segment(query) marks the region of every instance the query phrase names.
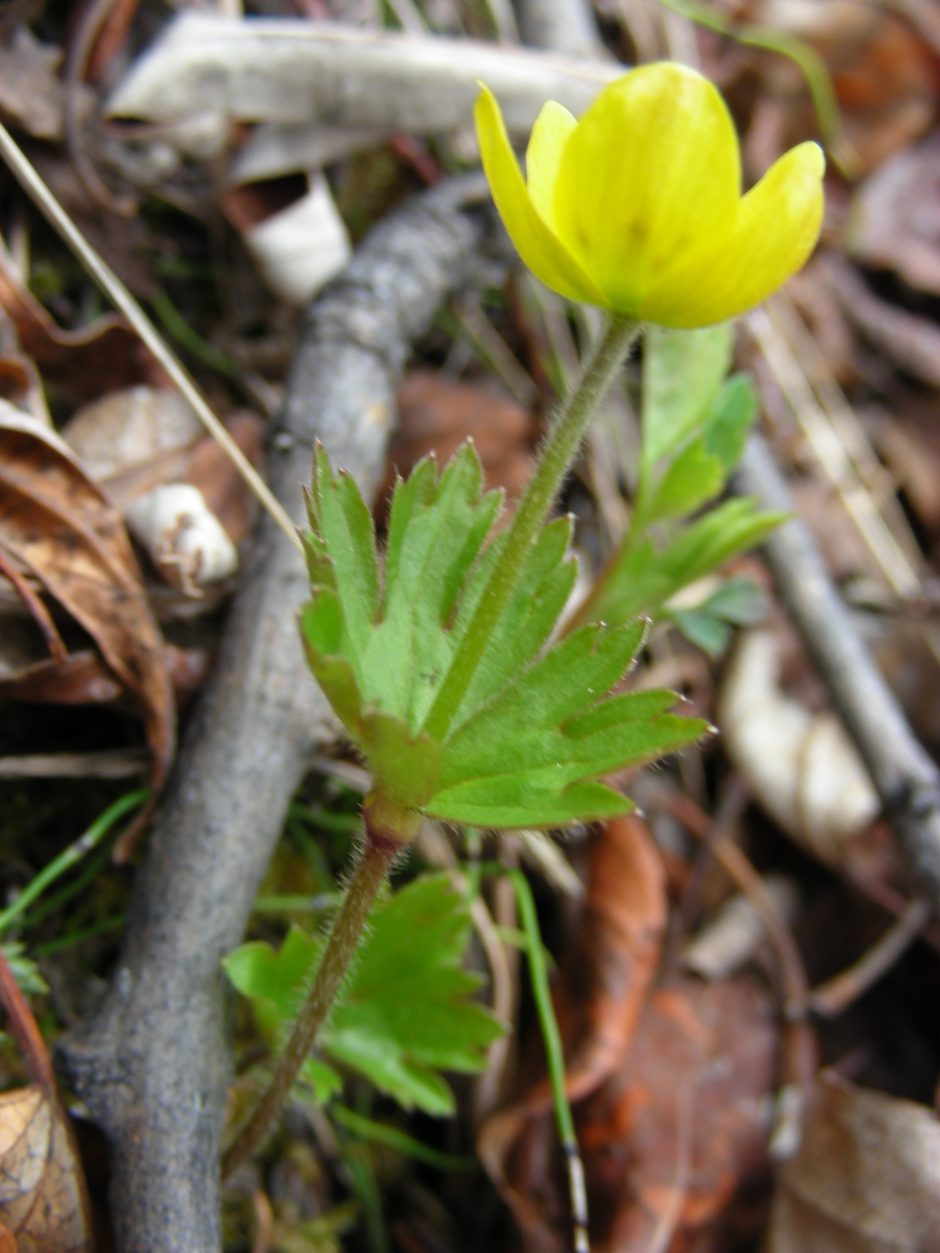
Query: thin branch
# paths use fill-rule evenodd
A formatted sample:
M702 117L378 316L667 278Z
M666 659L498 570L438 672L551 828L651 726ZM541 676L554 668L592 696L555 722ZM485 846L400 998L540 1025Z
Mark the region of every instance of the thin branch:
M915 736L899 704L868 653L843 602L826 569L813 538L803 522L795 518L780 528L765 544L765 552L783 602L796 625L865 764L897 836L914 883L936 913L940 913L940 771ZM793 512L793 499L764 439L753 436L736 475L736 491L757 498L762 507L776 511Z
M598 28L592 5L583 0L516 0L520 31L524 44L576 57L594 58L600 61L609 59Z

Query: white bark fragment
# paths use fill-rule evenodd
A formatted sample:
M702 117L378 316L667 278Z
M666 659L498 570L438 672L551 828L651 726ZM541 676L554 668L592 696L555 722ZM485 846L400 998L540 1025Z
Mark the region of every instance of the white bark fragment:
M336 208L326 180L322 177L315 177L307 193L293 204L244 233L245 243L257 266L262 279L274 295L291 304L302 307L332 278L342 270L353 253L348 234Z
M750 784L759 802L784 831L827 863L838 863L846 854L847 846L869 826L882 808L865 767L838 719L830 712L812 713L778 687L778 644L772 632L757 629L741 636L725 678L719 706L719 723L726 752Z
M238 565L237 550L217 518L210 511L202 494L196 487L186 484L171 484L159 487L132 502L126 510L125 519L131 533L146 550L154 565L170 584L191 595L198 595L201 589L233 575Z
M337 24L288 19L233 20L206 13L183 12L130 71L110 99L109 115L173 124L213 116L246 122L322 123L334 126L423 133L440 132L467 123L482 80L499 98L510 131L525 133L545 100L555 99L577 114L584 110L602 86L623 73L623 66L471 41L358 29Z

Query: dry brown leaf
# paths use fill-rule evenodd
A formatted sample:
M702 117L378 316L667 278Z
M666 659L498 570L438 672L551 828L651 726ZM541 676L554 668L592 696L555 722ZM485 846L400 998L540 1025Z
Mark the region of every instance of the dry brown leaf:
M732 1204L739 1190L750 1188L767 1170L767 1147L779 1042L775 1012L769 994L751 979L741 978L712 985L686 979L656 990L649 999L631 1043L619 1057L615 1071L573 1111L588 1183L593 1253L689 1253L719 1253L741 1244L740 1232L731 1240L728 1225L740 1223L753 1238L755 1214ZM564 1177L553 1116L545 1110L511 1122L504 1113L489 1121L483 1135L501 1134L507 1178L495 1181L514 1212L527 1253L563 1253L570 1246Z
M857 193L848 226L846 246L848 252L865 265L893 270L913 289L940 296L940 197L936 194L940 174L940 138L933 136L917 147L903 149L868 178Z
M60 50L37 40L25 25L21 25L13 33L9 41L0 40L0 115L31 136L45 140L60 140L64 133L64 91L58 71L62 57Z
M214 438L204 437L192 448L184 477L186 481L199 489L212 513L220 522L233 542L238 545L249 535L256 513L256 501L225 451ZM234 441L255 467L261 466L263 458L263 444L266 428L264 421L254 412L239 409L227 417L226 426Z
M398 391L399 426L392 439L389 455L392 472L379 499L385 500L393 484L393 473L405 476L419 459L433 451L443 463L466 438L472 438L481 457L488 486L504 486L510 499L518 496L528 479L533 464L531 451L535 436L535 426L532 415L526 408L490 389L465 383L459 383L429 370L413 370L406 375Z
M203 428L191 405L174 389L139 385L110 391L78 408L61 430L61 436L78 458L88 476L101 485L118 476L128 475L154 463L160 466L185 464L183 456L202 436ZM143 491L167 479L146 482Z
M140 573L120 516L74 461L61 441L27 424L0 423L0 545L36 577L45 588L94 639L111 671L137 700L143 716L153 763L151 779L154 797L164 782L175 747L175 709L162 638L143 590Z
M74 399L95 397L111 389L143 382L160 383L166 381L162 371L138 337L123 320L114 315L105 315L81 330L67 331L60 328L22 282L5 246L0 241L0 308L4 309L16 328L22 350L40 366L43 378L66 389Z
M596 1232L594 1253L645 1253L654 1248L680 1253L693 1247L699 1253L739 1247L739 1239L729 1239L727 1223L740 1221L747 1227L755 1216L730 1204L738 1191L752 1184L766 1170L771 1101L776 1075L778 1044L776 1014L768 993L753 980L741 978L715 984L681 981L654 991L631 1048L624 1056L618 1072L576 1112Z
M659 963L667 919L665 876L661 858L643 822L633 814L607 822L592 845L591 865L585 905L577 940L564 967L558 1017L566 1031L568 1063L566 1078L570 1098L576 1100L593 1090L616 1068L633 1035L642 1007Z
M927 1107L869 1090L854 1088L830 1074L822 1078L809 1111L801 1150L781 1171L768 1234L767 1253L937 1253L940 1248L940 1123Z
M29 1087L0 1095L0 1219L16 1240L8 1246L22 1253L84 1253L92 1248L81 1169L69 1128L39 1088Z
M119 704L126 699L125 689L114 677L97 652L81 650L70 653L61 659L49 658L23 666L6 674L0 673L0 700L11 699L25 702L70 705ZM184 704L204 682L209 666L209 653L200 649L181 649L166 645L166 662L178 705Z
M16 1238L4 1224L0 1223L0 1253L17 1253L18 1249Z
M890 11L900 5L858 3L854 0L758 0L750 6L752 21L814 47L826 64L839 103L842 126L834 144L834 154L853 175L867 172L929 130L936 117L935 58L927 42L903 14ZM777 103L788 143L812 134L817 121L802 71L779 56L771 63L762 50L759 61L765 70L771 65L773 77L786 84L786 94Z
M253 498L230 458L214 438L203 435L203 429L191 407L179 393L169 389L140 386L112 392L80 408L60 432L88 475L103 488L116 506L123 511L142 496L168 484L189 483L201 492L209 509L236 545L247 536L254 516ZM262 460L265 422L254 412L239 409L228 416L225 425L237 445L256 467Z

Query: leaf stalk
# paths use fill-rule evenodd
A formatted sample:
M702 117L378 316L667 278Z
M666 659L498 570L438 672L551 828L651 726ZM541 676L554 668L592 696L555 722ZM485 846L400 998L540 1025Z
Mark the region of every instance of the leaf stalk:
M639 323L613 313L583 368L578 382L559 405L537 459L536 467L517 508L498 561L494 565L489 581L423 727L432 736L443 739L469 686L516 585L530 547L541 528L576 457L587 426L640 332Z
M350 969L376 899L395 861L412 836L403 832L403 840L397 840L387 831L373 831L367 822L364 846L347 887L343 903L330 934L314 980L278 1060L268 1086L260 1098L250 1118L222 1156L222 1177L227 1177L262 1146L274 1128L298 1075L331 1011Z

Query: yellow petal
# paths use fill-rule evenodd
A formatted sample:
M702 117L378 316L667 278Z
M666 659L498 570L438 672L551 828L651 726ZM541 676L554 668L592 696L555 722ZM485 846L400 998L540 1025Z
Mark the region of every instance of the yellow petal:
M608 298L608 303L622 312L640 317L644 296L664 267L683 251L729 231L740 193L740 168L736 132L721 95L706 78L686 67L668 62L639 67L603 89L564 146L557 179L553 220L560 238Z
M657 290L650 293L644 316L668 326L693 327L728 320L757 305L785 283L806 262L818 239L824 208L822 182L826 158L817 143L805 142L787 152L741 200L732 232L715 247L705 248L681 261L663 275Z
M593 304L604 304L603 297L535 209L511 146L499 107L491 92L483 86L475 108L475 118L483 165L495 203L508 233L523 261L543 283L567 298Z
M527 184L529 195L536 210L550 228L553 223L553 200L560 161L565 144L577 125L577 121L569 111L557 102L549 101L542 108L534 123L526 153Z

